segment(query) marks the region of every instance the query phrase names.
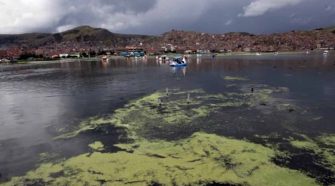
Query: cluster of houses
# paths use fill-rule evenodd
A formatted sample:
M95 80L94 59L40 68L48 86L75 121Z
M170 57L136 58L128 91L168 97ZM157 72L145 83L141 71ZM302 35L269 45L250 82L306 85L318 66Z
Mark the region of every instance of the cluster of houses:
M102 41L69 42L52 43L37 47L24 47L19 45L15 45L0 49L0 62L7 62L14 59L31 59L35 60L42 59L76 58L85 57L94 57L98 55L117 55L127 57L138 57L146 55L157 55L165 53L212 53L235 52L266 52L289 51L301 51L319 49L334 49L335 43L335 33L331 32L317 31L296 32L294 31L286 33L266 35L254 35L246 33L213 34L192 32L178 31L174 30L164 34L157 39L148 41L142 41L130 46L118 46L114 43L108 45Z
M57 43L49 45L38 47L32 48L13 46L1 49L0 50L0 62L5 62L21 60L50 60L64 58L73 58L90 57L94 57L104 55L117 55L127 57L140 57L145 55L146 51L142 48L135 46L118 47L118 48L97 44L87 43L65 42L67 43Z
M163 35L162 41L159 43L155 43L155 47L159 47L160 43L168 43L173 44L174 48L178 51L193 50L191 51L202 50L208 50L218 52L266 52L289 51L301 51L325 48L332 49L335 45L335 32L319 31L293 31L285 33L266 35L255 35L247 33L238 33L214 34L179 31L174 30ZM166 44L165 48L169 48L169 44Z

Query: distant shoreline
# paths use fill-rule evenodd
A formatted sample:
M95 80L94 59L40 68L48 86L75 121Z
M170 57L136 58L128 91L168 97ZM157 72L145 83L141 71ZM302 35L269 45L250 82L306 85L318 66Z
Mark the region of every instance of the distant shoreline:
M216 53L194 54L188 54L174 53L162 54L169 57L187 55L185 56L196 57L204 57L202 56L211 57L228 57L249 56L272 56L293 55L309 55L304 51L290 51L288 52L236 52L220 53ZM20 61L16 63L0 63L0 67L10 67L36 65L42 65L64 63L69 63L87 61L100 61L102 56L97 56L99 57L85 58L69 58L54 60L31 61ZM108 56L109 59L122 59L127 57L119 56ZM309 53L309 54L313 55L318 54L322 55L322 51L318 51L313 51ZM158 57L163 55L154 55L152 56L146 56L150 59ZM136 57L139 58L144 58L142 57ZM132 58L136 58L134 57L129 57Z

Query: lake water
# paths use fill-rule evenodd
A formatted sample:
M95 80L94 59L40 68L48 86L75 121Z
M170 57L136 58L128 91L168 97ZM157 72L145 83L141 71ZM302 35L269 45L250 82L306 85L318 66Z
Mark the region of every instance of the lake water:
M201 126L196 125L190 130L182 130L169 133L154 131L147 138L168 140L183 139L198 131L204 131L238 139L247 139L255 143L266 144L258 136L274 134L280 137L270 139L273 145L275 140L282 144L281 139L297 133L312 137L328 134L335 135L335 56L331 52L327 57L321 54L303 55L278 55L209 57L191 57L187 68L173 68L152 58L146 59L127 59L121 58L111 59L109 63L103 63L95 61L31 65L21 66L0 66L0 180L4 181L13 176L20 176L39 165L42 152L56 154L55 159L73 157L88 150L87 145L100 137L93 135L84 135L72 140L66 141L53 139L64 129L78 126L80 122L96 116L108 116L131 100L135 100L158 91L175 90L202 90L209 94L232 92L236 89L256 89L264 85L271 87L284 87L288 90L283 94L276 95L276 100L284 100L295 107L287 111L266 113L268 104L261 104L257 112L252 109L228 109L212 114L208 121ZM296 170L305 171L308 176L315 178L322 184L335 183L335 176L331 168L318 165L314 162L303 164L297 162L309 161L312 156L301 157L292 155L290 163L282 163L280 159L274 160L277 164ZM110 143L116 143L118 132L114 131L114 136L104 137L109 139ZM228 124L217 126L211 123L224 121Z

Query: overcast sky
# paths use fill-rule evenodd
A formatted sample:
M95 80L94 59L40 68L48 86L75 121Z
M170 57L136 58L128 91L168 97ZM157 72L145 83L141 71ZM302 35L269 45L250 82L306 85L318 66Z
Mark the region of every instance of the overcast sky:
M172 29L203 32L218 33L222 33L234 31L256 33L262 33L283 32L293 30L310 29L319 27L335 25L335 0L0 0L0 33L52 32L63 31L81 25L89 25L95 27L100 27L108 29L113 32L137 34L161 34Z

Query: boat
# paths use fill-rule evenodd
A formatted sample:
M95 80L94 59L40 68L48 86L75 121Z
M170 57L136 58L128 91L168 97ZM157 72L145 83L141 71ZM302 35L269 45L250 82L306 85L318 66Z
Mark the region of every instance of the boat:
M323 55L328 55L329 51L327 50L326 49L323 53Z
M0 63L10 63L11 61L5 58L1 59L0 58Z
M108 61L109 63L109 60L107 56L102 56L101 58L101 62L107 63Z
M187 66L187 62L185 57L181 58L182 57L175 57L177 58L172 58L174 59L170 60L169 65L173 67L180 67Z

